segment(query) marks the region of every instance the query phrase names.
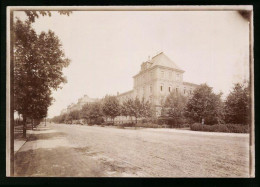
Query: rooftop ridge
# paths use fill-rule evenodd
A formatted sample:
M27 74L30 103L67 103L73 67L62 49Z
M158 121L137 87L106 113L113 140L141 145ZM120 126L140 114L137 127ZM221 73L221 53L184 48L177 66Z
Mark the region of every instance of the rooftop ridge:
M156 55L152 57L152 59L159 55L163 53L163 51L161 52Z
M185 85L188 85L199 86L199 84L197 84L189 82L183 81L184 86Z

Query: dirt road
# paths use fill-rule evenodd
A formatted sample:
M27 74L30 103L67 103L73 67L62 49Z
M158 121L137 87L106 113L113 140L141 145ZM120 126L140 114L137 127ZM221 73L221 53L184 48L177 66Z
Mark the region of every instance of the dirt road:
M164 129L120 129L108 127L85 126L58 124L49 124L46 128L42 127L35 131L30 132L31 136L29 140L20 150L16 155L15 160L15 166L16 176L71 176L100 177L104 176L119 177L249 177L249 134L235 134L196 132L184 130Z

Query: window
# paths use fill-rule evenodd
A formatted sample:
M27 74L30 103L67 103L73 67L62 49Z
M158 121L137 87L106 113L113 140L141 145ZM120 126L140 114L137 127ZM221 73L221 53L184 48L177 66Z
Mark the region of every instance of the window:
M178 93L178 88L176 88L176 93Z
M150 85L150 92L152 92L152 85Z
M163 91L163 85L161 85L160 88L161 91Z
M169 89L169 92L171 92L171 87L167 88Z
M185 86L184 89L184 95L186 91L186 90Z

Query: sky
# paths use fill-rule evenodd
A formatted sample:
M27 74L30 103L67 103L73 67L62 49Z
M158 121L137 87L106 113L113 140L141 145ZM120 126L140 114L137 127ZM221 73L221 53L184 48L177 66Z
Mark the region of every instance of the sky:
M61 110L67 107L69 104L74 103L85 94L92 98L102 98L107 94L114 95L133 89L133 76L139 72L141 63L147 60L149 56L151 57L162 51L182 69L186 71L183 76L184 81L190 82L198 84L205 83L212 87L215 93L223 92L225 97L232 89L234 83L241 82L245 79L249 80L249 23L244 19L235 11L75 11L69 16L61 15L53 12L51 17L39 17L32 26L37 33L50 30L54 31L61 41L66 57L71 60L71 64L63 70L68 82L62 85L63 88L53 92L52 96L55 100L48 110L48 117L53 117L60 114ZM16 12L15 16L25 19L23 12Z

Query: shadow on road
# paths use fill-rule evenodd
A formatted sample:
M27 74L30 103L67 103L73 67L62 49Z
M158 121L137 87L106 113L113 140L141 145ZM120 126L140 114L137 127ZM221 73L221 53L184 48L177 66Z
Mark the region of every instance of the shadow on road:
M75 147L68 143L66 139L66 133L58 132L47 127L41 127L29 132L28 133L28 140L23 146L15 155L15 172L14 176L18 176L49 177L47 176L56 177L97 177L104 176L103 168L87 154L88 151L88 147Z
M35 134L31 134L28 139L28 142L32 141L43 140L55 139L58 138L65 137L65 133L59 132L51 132L53 133L49 133Z
M42 176L61 177L97 177L104 176L102 168L100 168L98 164L88 159L83 159L77 155L73 148L69 148L60 146L52 149L42 148L34 150L30 150L21 152L18 152L15 156L15 176L29 176L38 177Z

